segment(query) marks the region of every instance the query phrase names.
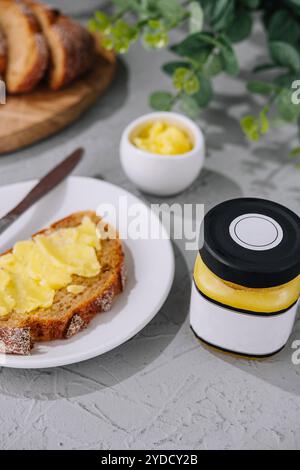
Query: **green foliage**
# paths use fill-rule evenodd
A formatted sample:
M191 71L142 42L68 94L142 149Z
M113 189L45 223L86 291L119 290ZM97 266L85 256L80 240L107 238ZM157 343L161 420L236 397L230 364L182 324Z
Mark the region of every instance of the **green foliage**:
M259 125L256 118L254 116L250 115L245 115L241 120L241 126L245 134L249 140L258 141L260 137L259 130Z
M194 100L192 96L184 95L181 97L180 104L180 109L187 115L192 119L195 119L199 117L201 111L201 107L199 107L197 101Z
M232 22L234 18L235 9L234 8L235 4L234 0L217 0L212 2L212 6L211 10L210 21L212 27L214 31L222 31L229 26Z
M223 62L220 54L212 52L213 53L210 53L205 63L204 64L202 69L204 72L208 77L212 77L216 76L222 72L223 68Z
M300 33L299 24L290 11L281 9L274 12L269 21L267 29L268 36L270 41L281 41L292 44L296 44L300 37Z
M200 72L198 74L198 79L200 84L200 88L198 92L193 95L194 98L199 108L204 108L209 104L213 97L213 91L211 81L207 76Z
M162 17L166 22L169 27L172 27L173 25L177 25L181 20L185 12L180 3L178 0L158 0L160 1L154 2L155 6L158 13L160 13Z
M267 106L265 106L261 111L259 115L259 122L260 130L261 134L266 134L269 130L269 126L270 128L268 117L267 115L269 111L269 107Z
M106 14L101 12L96 12L95 17L96 18L91 19L89 23L90 30L94 32L98 30L105 34L109 33L110 32L111 24L110 20Z
M260 5L260 0L242 0L241 3L246 7L250 9L255 9L259 7Z
M283 89L275 98L275 103L279 117L287 122L295 122L299 119L300 115L300 106L292 103L292 91L287 89Z
M300 154L300 147L298 147L294 148L294 149L290 151L289 156L292 157L298 157Z
M169 111L172 107L173 100L173 96L171 93L163 91L157 91L159 92L154 92L150 97L149 101L152 108L158 111Z
M174 88L178 90L182 90L184 87L186 79L190 72L190 71L188 68L180 67L176 69L173 74L173 84Z
M137 0L114 0L114 2L119 9L120 10L128 10L139 11L139 1Z
M244 9L240 9L236 14L232 22L226 30L226 34L228 38L232 43L236 43L240 42L244 40L251 34L253 21L250 13Z
M189 21L189 30L191 34L193 33L200 32L202 31L204 23L204 13L200 3L193 1L189 6L189 12L190 16Z
M247 85L247 89L251 92L253 93L265 95L269 95L273 93L278 88L271 83L270 83L259 81L249 81Z
M239 72L239 65L233 48L231 44L229 39L224 35L220 35L218 39L220 44L220 52L223 63L224 69L229 75L237 75Z
M277 121L288 123L296 123L300 128L300 105L292 103L292 81L300 79L300 0L282 0L275 2L268 0L114 0L116 7L115 13L110 16L102 12L96 12L89 24L90 31L101 31L104 47L120 53L126 53L132 44L140 40L144 48L157 50L169 46L170 51L174 54L174 60L163 65L161 70L172 79L173 91L155 91L148 100L153 109L168 111L178 105L181 110L193 119L197 119L203 108L207 107L213 99L213 79L223 73L236 77L240 71L239 63L235 50L235 45L251 36L254 16L259 12L267 33L267 51L270 57L263 63L257 64L253 71L258 77L246 84L248 92L260 96L260 100L265 100L265 104L258 115L249 114L243 117L240 122L243 131L249 140L257 141L269 131L270 123ZM170 45L170 31L185 23L187 24L186 35L180 42ZM271 70L269 81L259 79L259 74ZM291 156L300 157L300 146L291 151ZM272 112L272 119L268 118Z
M260 112L258 117L250 115L244 116L241 120L241 126L244 132L248 139L254 141L258 141L262 135L267 133L269 129L269 120L267 115L269 111L269 107L265 106Z
M291 45L287 43L280 41L270 41L269 46L271 57L275 63L279 65L287 68L297 73L300 69L300 57L298 51Z
M205 33L195 33L190 35L181 42L170 47L171 51L178 55L195 61L201 63L205 62L205 61L215 46L213 37Z
M170 62L165 64L162 66L162 70L167 74L171 76L173 76L177 69L183 68L187 68L190 69L191 67L191 63L182 61L173 61L175 62Z
M192 69L180 67L174 71L173 76L173 85L175 89L183 92L188 95L192 95L198 92L200 88L200 83L198 78L196 74Z

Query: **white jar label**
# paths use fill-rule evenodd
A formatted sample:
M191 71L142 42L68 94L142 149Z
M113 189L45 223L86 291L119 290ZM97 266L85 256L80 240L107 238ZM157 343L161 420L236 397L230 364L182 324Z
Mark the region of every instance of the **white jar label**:
M244 214L234 219L230 225L229 230L231 238L239 245L250 250L261 251L272 249L279 245L283 238L283 230L279 223L272 218L262 214L252 213Z

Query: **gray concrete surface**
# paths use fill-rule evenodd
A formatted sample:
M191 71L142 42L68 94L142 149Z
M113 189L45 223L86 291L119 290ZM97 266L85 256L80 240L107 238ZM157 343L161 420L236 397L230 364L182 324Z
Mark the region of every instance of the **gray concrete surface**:
M184 253L182 244L176 242L176 278L169 299L153 321L131 341L105 355L83 363L55 369L35 371L0 369L0 449L108 449L277 449L300 448L300 366L292 365L292 341L300 338L300 322L297 322L288 345L278 356L262 361L249 361L210 351L202 347L191 333L187 316L190 291L190 281L195 253ZM216 99L210 111L205 112L199 121L206 134L208 153L204 169L196 183L185 193L173 199L177 202L202 202L207 208L227 198L241 196L261 196L283 203L299 214L300 191L299 186L300 173L287 158L289 145L293 143L293 134L289 129L275 130L259 144L251 145L243 139L236 118L256 106L254 100L246 96L244 82L247 75L243 73L243 80L219 78L215 84ZM0 185L39 177L78 145L85 145L87 156L75 173L79 175L95 176L100 174L107 180L138 193L128 181L120 168L118 150L121 131L130 120L149 110L146 95L157 89L168 88L169 82L160 71L160 66L168 57L168 53L148 53L136 46L120 64L117 78L104 98L76 123L56 136L25 150L0 158ZM239 46L238 52L246 70L262 57L264 39L258 30L251 43ZM78 8L79 2L63 1L58 5ZM150 202L157 200L140 195Z

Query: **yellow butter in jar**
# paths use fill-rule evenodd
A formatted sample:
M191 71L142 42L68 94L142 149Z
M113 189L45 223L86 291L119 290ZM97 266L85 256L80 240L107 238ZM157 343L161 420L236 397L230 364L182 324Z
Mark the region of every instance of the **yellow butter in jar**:
M162 121L149 122L149 123L137 131L137 132L132 138L132 143L138 148L145 151L161 155L178 155L186 153L193 149L193 144L187 132L174 124Z
M237 309L247 310L252 312L271 313L285 310L289 308L298 300L300 292L300 275L284 284L278 286L265 288L250 288L233 283L222 279L211 271L204 263L200 255L197 256L194 271L194 280L199 291L211 299L224 305L230 306Z

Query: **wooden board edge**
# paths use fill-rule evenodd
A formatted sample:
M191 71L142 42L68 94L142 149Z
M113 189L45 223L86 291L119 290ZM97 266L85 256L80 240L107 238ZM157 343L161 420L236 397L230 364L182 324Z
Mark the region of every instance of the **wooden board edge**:
M68 108L63 112L59 112L60 119L53 124L53 117L43 121L39 124L34 123L31 128L26 129L26 133L22 130L11 134L7 137L1 137L0 148L0 156L24 149L58 133L69 126L81 117L106 91L114 79L117 67L117 62L115 54L111 53L105 55L101 53L101 55L110 66L106 70L105 81L102 90L95 89L93 93L90 94L89 99L86 97L80 102ZM38 137L33 137L33 133L36 135L38 130ZM53 126L52 130L48 130L51 125Z

